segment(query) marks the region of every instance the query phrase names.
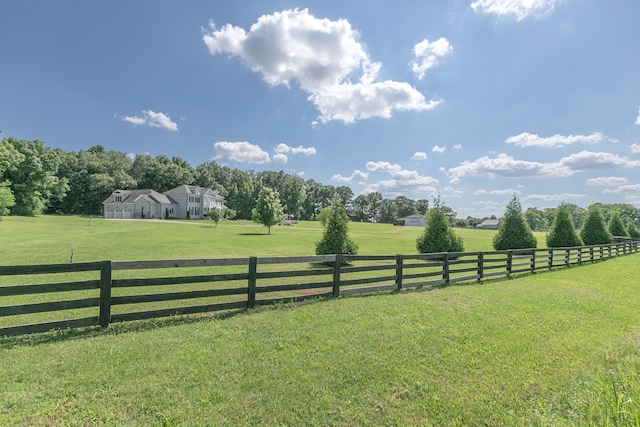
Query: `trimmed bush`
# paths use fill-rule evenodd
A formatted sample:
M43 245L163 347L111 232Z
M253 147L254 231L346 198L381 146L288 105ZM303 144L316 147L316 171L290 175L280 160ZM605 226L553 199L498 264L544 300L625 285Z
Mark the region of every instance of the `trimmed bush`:
M617 236L628 237L629 234L622 221L620 215L619 211L613 211L609 220L608 229L612 236Z
M498 231L493 240L493 245L494 249L499 250L517 249L536 248L537 244L537 240L526 222L523 215L519 199L514 195L507 205L505 214L503 218Z
M326 212L326 223L322 239L316 245L316 255L335 254L357 254L358 247L356 243L348 237L348 227L349 219L345 209L338 197L334 197L332 205L322 210Z
M557 210L550 232L546 236L547 247L567 247L582 246L582 241L576 231L571 218L569 210L565 205L561 205Z
M464 251L464 243L462 238L457 235L451 227L447 216L438 198L434 202L434 207L428 211L425 217L426 221L426 225L423 234L419 236L416 242L416 247L419 253L460 252Z
M580 232L580 236L585 246L586 245L607 244L612 242L612 236L605 226L604 218L600 210L597 206L593 205L588 209L586 218Z

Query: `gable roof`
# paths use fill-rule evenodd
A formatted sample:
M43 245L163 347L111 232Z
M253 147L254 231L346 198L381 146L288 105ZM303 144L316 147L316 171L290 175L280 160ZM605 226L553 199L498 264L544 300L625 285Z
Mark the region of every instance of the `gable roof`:
M119 196L123 197L120 203L127 204L127 203L132 204L141 197L156 203L167 204L178 204L167 195L159 193L154 190L149 189L127 190L122 190L118 189L111 194L103 203L115 203L115 197Z
M501 221L502 220L496 219L489 219L485 220L476 226L476 228L491 227L498 227Z
M209 188L190 185L182 185L166 191L163 194L171 195L172 194L176 195L181 194L191 194L205 196L203 195L214 196L218 196L218 192Z

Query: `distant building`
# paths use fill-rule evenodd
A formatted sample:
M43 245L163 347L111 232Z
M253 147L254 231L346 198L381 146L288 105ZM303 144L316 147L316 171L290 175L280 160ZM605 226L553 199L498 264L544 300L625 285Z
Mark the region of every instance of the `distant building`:
M104 218L122 219L149 218L206 219L208 210L214 206L224 212L227 208L224 204L224 198L216 191L209 188L202 188L197 186L183 185L162 193L150 189L132 190L115 190L103 203Z
M406 217L396 219L396 225L401 226L426 226L424 215L417 214L413 214Z
M500 224L501 220L497 219L489 219L485 220L476 226L476 228L480 229L484 229L495 230L499 229Z

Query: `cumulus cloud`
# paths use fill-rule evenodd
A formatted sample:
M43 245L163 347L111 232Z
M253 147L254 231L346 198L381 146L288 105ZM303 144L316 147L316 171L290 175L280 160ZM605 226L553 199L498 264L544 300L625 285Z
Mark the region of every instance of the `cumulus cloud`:
M532 194L521 198L521 202L532 201L539 201L544 202L557 201L561 202L567 200L581 199L585 197L585 195L579 194L565 193L560 194Z
M521 194L521 191L512 189L494 190L486 191L488 190L482 189L478 189L471 194L476 195L506 195Z
M631 144L629 148L633 154L637 154L640 153L640 144L639 144L633 143L635 144Z
M280 153L276 153L272 158L275 163L283 164L287 163L288 159L288 157L286 154Z
M444 188L444 190L443 195L450 198L460 198L464 195L464 191L460 190L457 190L450 186L448 186Z
M169 116L161 112L155 112L151 110L143 110L141 116L126 116L122 117L122 120L131 123L135 125L143 125L162 128L172 131L178 131L178 127L176 123L171 120Z
M555 3L559 0L476 0L471 3L471 7L478 13L492 14L500 17L505 16L514 16L519 22L534 13L545 13L553 10Z
M626 184L629 181L623 177L597 177L586 180L586 184L592 186L613 186Z
M438 64L438 59L447 55L453 50L447 39L442 37L431 43L427 38L413 46L413 51L415 56L414 60L410 64L413 72L417 75L418 79L422 79L424 76L427 70Z
M350 177L345 177L340 174L333 175L331 179L333 181L346 183L363 182L367 180L369 174L365 172L358 170L354 170Z
M527 147L536 146L548 148L567 146L576 143L587 143L591 144L598 143L606 139L605 135L599 132L593 133L590 135L570 135L566 136L557 134L550 137L541 137L536 134L525 132L518 135L508 137L505 143L512 144L517 147Z
M494 201L477 201L479 202L474 202L473 205L485 207L483 208L494 208L498 206L498 203Z
M309 93L309 98L321 113L315 123L336 120L348 123L372 117L390 117L394 110L406 110L419 111L433 109L442 101L436 100L427 101L423 94L407 83L388 80L375 82L382 64L371 60L359 40L359 36L346 19L333 20L316 18L305 9L293 9L259 17L248 32L241 28L227 24L218 30L211 21L209 31L204 34L203 40L212 55L224 53L239 57L251 69L262 74L265 81L272 85L284 85L288 87L294 81L298 83L301 89ZM352 77L357 78L357 82L352 81Z
M477 177L481 176L495 178L568 177L585 170L613 169L625 167L640 167L640 161L635 161L623 156L604 152L597 152L584 151L562 158L556 162L545 163L521 160L517 160L503 152L494 158L484 156L473 161L466 161L455 167L445 170L451 182L456 182L463 177Z
M397 164L392 164L388 162L382 161L372 162L374 161L368 161L366 165L367 170L374 172L392 172L402 170L401 166Z
M432 152L443 153L446 151L446 146L442 146L436 145L432 148Z
M635 123L636 125L640 125L640 110L639 108L639 113Z
M225 157L232 161L242 163L257 164L261 164L269 162L270 158L268 153L264 151L258 146L245 141L239 142L233 142L222 141L214 143L214 147L217 153L213 160L221 159Z
M623 185L619 186L614 189L607 189L603 190L603 193L619 193L636 192L640 192L640 184L634 184L632 185Z
M291 153L292 154L303 154L308 156L311 155L315 155L316 151L315 147L304 147L301 145L297 147L291 147L283 143L279 143L274 149L275 152L281 154Z
M414 160L426 160L427 158L427 154L423 152L415 152L411 159Z
M464 147L460 144L455 144L453 148L456 150L459 150L463 148Z

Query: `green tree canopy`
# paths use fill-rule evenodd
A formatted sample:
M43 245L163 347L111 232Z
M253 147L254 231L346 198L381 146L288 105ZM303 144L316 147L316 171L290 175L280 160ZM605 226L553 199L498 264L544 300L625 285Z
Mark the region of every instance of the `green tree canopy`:
M502 220L498 231L493 240L493 247L497 250L517 249L536 248L537 244L537 240L523 217L521 206L518 197L513 195L510 201L507 205L505 214Z
M442 204L438 195L434 202L434 206L426 213L426 225L423 234L418 237L416 243L416 247L419 253L457 252L464 251L464 243L462 238L456 235L455 231L451 228L449 219L447 215L447 211Z
M326 225L321 240L316 243L316 255L333 254L357 254L358 247L356 243L348 237L348 227L349 219L339 197L335 196L331 205L323 210L326 214Z
M546 237L547 247L568 247L581 246L582 242L575 229L568 209L563 204L556 210L556 215L550 230Z
M0 182L0 220L3 215L7 215L12 207L15 206L15 199L12 192L10 188L10 184L7 180L3 182Z
M208 218L213 221L214 221L216 228L218 224L218 223L222 218L222 212L219 208L215 207L212 207L208 209L207 214Z
M270 236L270 230L272 226L277 224L284 219L284 212L277 192L269 187L263 187L260 192L256 202L256 206L253 210L252 215L253 220L268 228L268 233Z
M589 207L582 229L580 232L580 237L585 245L607 244L612 242L612 237L605 225L604 219L600 209L596 204Z
M615 210L611 214L608 226L608 229L612 236L617 236L626 237L630 236L628 232L622 221L619 211Z

